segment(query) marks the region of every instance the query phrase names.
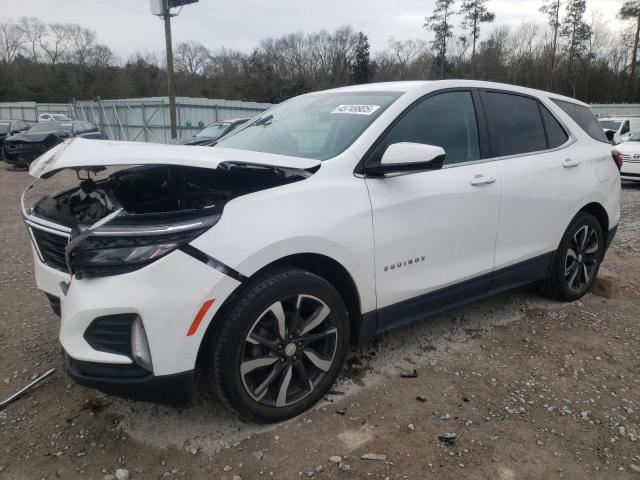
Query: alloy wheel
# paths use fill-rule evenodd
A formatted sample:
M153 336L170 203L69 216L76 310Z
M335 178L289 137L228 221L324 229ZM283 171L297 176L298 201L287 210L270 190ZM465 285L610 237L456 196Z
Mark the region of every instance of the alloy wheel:
M565 279L570 290L577 292L582 292L587 288L596 272L599 260L599 248L598 235L596 231L592 226L587 225L583 225L577 229L573 236L565 257L564 272Z
M277 301L261 314L249 330L242 347L239 366L242 382L247 393L256 401L264 405L278 408L287 406L298 402L314 391L333 364L338 342L339 333L327 304L318 298L310 295L298 294Z

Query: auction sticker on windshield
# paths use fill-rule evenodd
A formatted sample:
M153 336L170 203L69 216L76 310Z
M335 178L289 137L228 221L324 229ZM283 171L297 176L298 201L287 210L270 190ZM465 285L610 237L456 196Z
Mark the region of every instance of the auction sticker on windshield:
M359 105L340 105L334 109L331 113L334 114L347 114L366 115L370 115L381 107L378 105Z

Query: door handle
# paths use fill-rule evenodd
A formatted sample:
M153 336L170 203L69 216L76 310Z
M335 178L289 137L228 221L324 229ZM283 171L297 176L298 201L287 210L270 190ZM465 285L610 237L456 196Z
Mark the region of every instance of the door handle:
M483 185L495 183L497 179L494 175L476 174L470 181L470 185L474 186L478 186Z
M563 167L568 168L570 168L578 166L580 164L580 160L579 159L575 159L567 158L563 161Z

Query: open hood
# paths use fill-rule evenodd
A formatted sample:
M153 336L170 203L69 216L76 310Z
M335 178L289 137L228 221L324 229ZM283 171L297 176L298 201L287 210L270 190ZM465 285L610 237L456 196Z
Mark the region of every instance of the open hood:
M161 165L177 165L215 169L221 164L243 164L303 170L314 170L321 164L320 160L315 160L242 150L213 147L188 147L172 145L102 140L89 140L81 138L72 138L49 150L35 160L30 166L30 175L37 178L46 178L63 169L83 169L90 170L110 166Z

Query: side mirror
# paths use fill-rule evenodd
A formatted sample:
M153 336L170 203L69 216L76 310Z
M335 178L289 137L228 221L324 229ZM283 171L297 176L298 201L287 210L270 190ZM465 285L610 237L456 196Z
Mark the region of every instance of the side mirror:
M609 142L613 142L615 133L613 130L606 130L605 133L606 137Z
M406 142L391 144L386 150L383 155L379 165L369 167L365 168L365 173L372 175L382 175L392 173L413 172L431 170L436 170L442 168L446 155L444 148L438 146Z

